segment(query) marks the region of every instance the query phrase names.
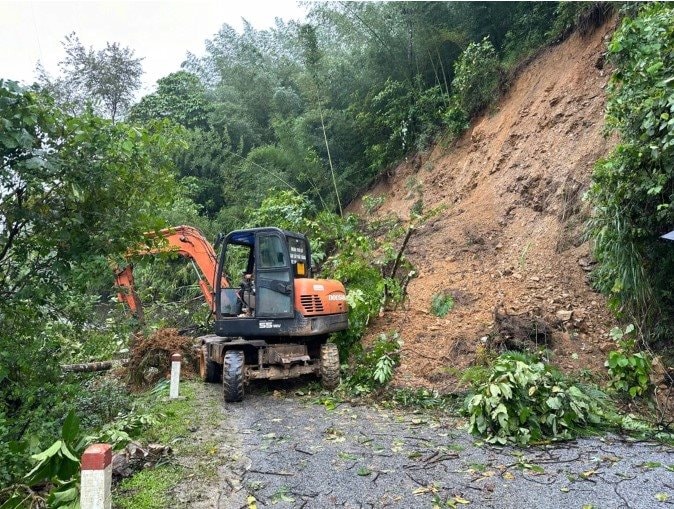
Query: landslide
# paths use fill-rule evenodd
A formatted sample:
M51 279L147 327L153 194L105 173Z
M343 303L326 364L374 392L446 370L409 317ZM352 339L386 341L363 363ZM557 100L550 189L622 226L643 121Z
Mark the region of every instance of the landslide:
M575 34L560 45L548 48L523 69L493 110L474 121L469 130L452 146L439 145L402 163L366 193L386 198L382 206L367 218L371 221L396 215L407 222L413 202L422 199L424 212L441 205L444 209L411 237L406 254L419 273L409 284L407 304L375 321L369 332L374 336L381 332L400 331L404 344L395 382L400 385L425 386L445 391L460 387L460 372L483 359L486 343L513 348L508 339L513 327L545 328L546 335L530 334L529 341L542 341L551 351L550 360L564 370L603 373L606 353L612 346L607 333L615 324L604 298L592 290L587 279L593 263L582 229L590 211L582 198L589 185L594 162L608 153L615 141L602 135L606 84L610 75L603 58L606 39L616 25L613 20L590 35ZM430 313L432 297L441 290L454 295L455 307L444 319ZM361 198L351 205L351 211L366 216Z

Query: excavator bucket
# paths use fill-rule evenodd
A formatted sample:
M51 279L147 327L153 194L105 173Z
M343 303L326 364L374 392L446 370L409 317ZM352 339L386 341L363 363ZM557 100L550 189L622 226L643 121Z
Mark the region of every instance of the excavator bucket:
M129 308L134 316L141 320L143 319L143 312L142 305L139 298L134 289L133 266L130 264L122 269L115 270L115 282L118 289L118 300L126 304Z

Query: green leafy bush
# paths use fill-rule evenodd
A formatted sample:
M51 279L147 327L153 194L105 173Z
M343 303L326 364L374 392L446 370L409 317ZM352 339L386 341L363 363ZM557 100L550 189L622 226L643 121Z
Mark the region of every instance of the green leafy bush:
M609 386L620 392L626 392L632 397L641 396L647 393L650 388L650 382L648 374L650 370L650 363L646 355L642 353L628 353L619 350L609 352L608 359L605 364L611 377Z
M431 304L431 310L432 314L438 317L445 317L453 308L455 303L454 298L451 293L443 292L439 292L433 296Z
M390 335L381 333L370 349L359 352L355 357L353 367L344 385L360 394L370 392L387 384L393 376L394 368L398 365L402 343L397 332Z
M20 441L12 440L11 427L4 412L0 409L0 488L9 485L22 472L26 471L29 464L27 450L29 445L27 441Z
M611 378L608 386L620 393L626 393L633 397L645 395L651 388L649 375L651 368L651 363L648 355L642 352L634 352L636 342L633 337L635 327L631 324L623 330L617 327L611 331L611 335L618 345L618 350L610 351L605 365Z
M501 355L492 366L488 380L474 387L473 393L466 399L465 408L470 418L469 427L472 433L484 436L488 442L500 444L515 442L523 445L548 439L570 439L583 428L600 425L608 418L603 403L604 397L600 392L572 383L552 367L532 357L511 353Z
M466 118L470 118L478 113L496 97L501 77L501 69L497 54L492 44L487 37L480 42L469 44L455 64L454 68L455 74L452 84L453 95L452 103L464 113Z
M647 340L668 339L674 329L674 295L671 291L671 275L674 271L674 249L658 238L674 226L674 110L674 7L665 3L640 4L636 18L626 17L608 45L608 57L615 69L607 90L606 122L609 129L620 134L621 141L608 158L597 163L588 197L595 207L589 230L595 246L594 254L600 265L593 275L596 287L609 296L609 303L616 312L639 325Z
M537 2L532 4L517 4L514 8L516 13L512 26L506 34L503 49L505 66L512 69L521 59L525 58L543 46L549 39L548 32L557 19L558 2Z
M446 128L451 140L458 138L470 125L470 120L467 116L466 112L457 104L453 104L445 113L443 118Z
M97 429L112 421L120 415L130 411L132 404L132 397L124 383L115 378L109 377L100 378L100 376L86 381L82 385L82 391L76 396L76 407L82 418L82 425L87 429Z
M380 172L382 168L394 162L412 150L424 150L436 133L441 120L446 97L440 87L436 86L424 89L417 76L413 81L399 81L388 79L381 89L368 100L365 109L357 114L356 121L366 140L366 158L374 174Z
M126 413L118 416L115 420L108 423L95 433L86 437L88 443L106 443L112 445L113 449L118 450L124 447L135 438L146 428L157 424L161 415L156 416L151 413L139 413L135 410L131 410Z
M60 437L44 450L31 456L33 463L33 468L24 476L21 484L12 485L5 490L6 500L0 498L0 502L4 502L3 507L26 507L75 508L79 507L79 483L78 476L80 464L80 458L87 444L80 434L79 420L72 410L65 418L61 432ZM46 486L49 491L45 493L37 493L38 489Z

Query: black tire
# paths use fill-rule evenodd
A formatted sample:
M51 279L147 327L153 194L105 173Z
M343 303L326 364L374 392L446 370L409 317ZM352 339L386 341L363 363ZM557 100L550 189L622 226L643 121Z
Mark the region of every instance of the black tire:
M199 372L203 381L207 383L219 383L221 380L221 372L220 365L211 359L208 354L208 349L206 345L202 345L199 354Z
M224 358L222 376L224 401L231 402L241 401L244 396L244 367L245 361L244 352L239 350L231 350L226 352Z
M321 365L320 370L323 387L328 390L333 390L340 384L340 369L339 352L336 344L331 343L322 344L320 355Z

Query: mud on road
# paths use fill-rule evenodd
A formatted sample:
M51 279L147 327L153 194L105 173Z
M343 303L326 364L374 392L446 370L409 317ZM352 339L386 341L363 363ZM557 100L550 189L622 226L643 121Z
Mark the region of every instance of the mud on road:
M193 478L185 480L174 491L176 507L232 509L253 507L302 508L398 508L435 507L518 508L643 508L666 507L674 503L674 448L660 444L633 441L615 436L578 440L553 446L526 448L499 448L482 444L469 435L456 418L343 404L331 410L315 402L316 396L297 396L293 388L281 390L254 388L242 403L222 404L220 388L215 384L198 387L200 405L221 412L220 419L208 418L194 433L194 441L208 441L215 444L213 461L217 471L211 478ZM189 464L190 458L178 458L182 463Z

